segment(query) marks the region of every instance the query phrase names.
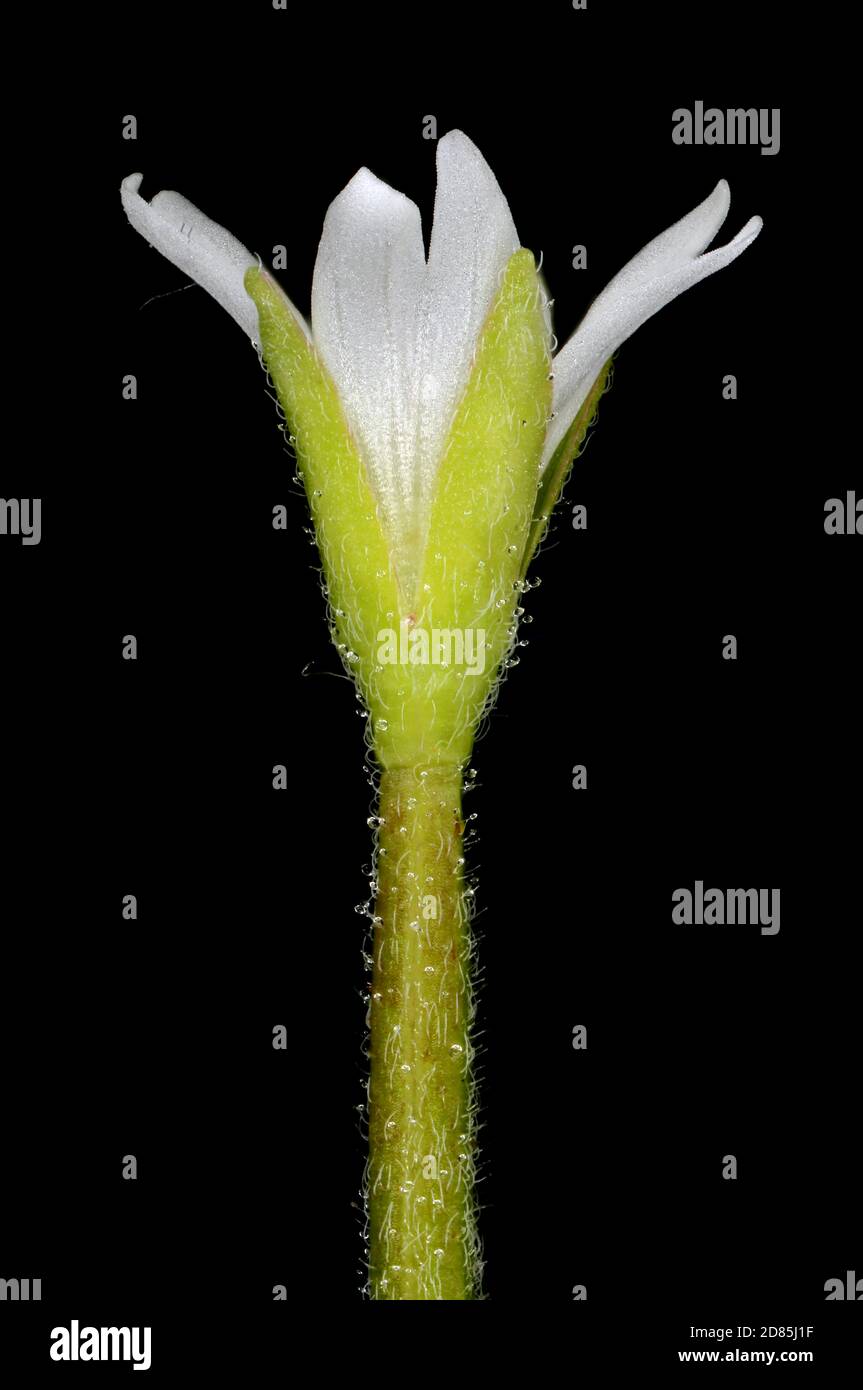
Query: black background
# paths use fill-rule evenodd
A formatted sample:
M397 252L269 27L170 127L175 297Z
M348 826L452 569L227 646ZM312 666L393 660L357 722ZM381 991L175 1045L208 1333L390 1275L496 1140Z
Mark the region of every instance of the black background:
M120 178L141 169L144 195L176 187L266 260L284 242L290 267L277 277L305 314L325 208L362 163L417 201L429 235L436 145L421 138L425 115L470 134L499 176L523 243L542 255L561 343L620 265L728 177L733 201L721 242L758 211L766 229L739 261L665 309L620 350L611 391L533 572L528 639L476 752L474 868L480 913L484 1244L488 1302L529 1308L532 1338L562 1337L573 1369L595 1350L602 1366L671 1367L697 1326L813 1325L817 1367L836 1364L860 1329L858 1309L824 1301L824 1280L863 1270L859 1217L859 820L858 539L824 535L824 501L861 484L822 404L836 365L819 321L831 262L820 254L809 202L825 134L763 79L668 77L630 86L607 58L614 25L555 5L528 33L509 33L518 62L457 41L458 62L400 61L420 41L370 15L346 32L299 39L294 18L261 7L209 49L156 32L150 56L81 88L60 142L86 226L69 228L76 273L65 312L42 314L40 365L63 408L36 419L36 446L4 466L3 495L43 496L43 544L2 541L5 796L1 1277L42 1277L42 1304L2 1305L0 1353L38 1375L127 1375L129 1367L56 1367L47 1357L50 1328L71 1321L153 1326L153 1377L209 1376L227 1363L281 1373L315 1340L298 1308L319 1309L360 1359L374 1334L361 1303L363 941L371 798L355 696L329 644L305 505L252 349L222 310L131 231L119 205ZM782 151L673 146L670 112L701 97L709 106L782 106ZM670 894L694 884L782 888L782 931L673 926ZM588 505L588 531L571 529L573 503ZM587 764L588 791L571 790L573 764ZM289 792L271 790L276 763L289 767ZM121 920L125 893L138 895L138 922ZM137 375L138 401L120 399L124 374ZM120 659L125 633L138 637L138 661ZM722 401L724 374L737 375L739 400ZM289 530L271 529L277 503L289 505ZM721 659L724 634L737 635L738 661ZM138 117L137 142L120 138L125 114ZM572 246L584 243L589 269L571 269ZM577 1023L588 1026L588 1051L570 1047ZM137 1182L120 1177L127 1153L138 1156ZM721 1179L726 1153L738 1158L738 1181ZM288 1027L287 1053L270 1045L278 1023Z

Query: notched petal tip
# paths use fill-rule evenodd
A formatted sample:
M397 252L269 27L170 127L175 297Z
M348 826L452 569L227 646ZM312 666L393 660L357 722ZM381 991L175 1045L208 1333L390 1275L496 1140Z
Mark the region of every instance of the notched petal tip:
M685 270L677 277L680 282L674 295L705 278L715 271L731 263L756 239L763 227L763 219L755 214L744 225L731 240L694 258L688 269L688 274Z
M721 178L707 197L693 209L645 245L610 284L615 285L625 277L628 282L657 278L701 254L711 243L724 223L730 207L730 189L727 181Z
M584 319L554 360L554 417L547 436L543 462L545 468L579 410L605 362L645 321L683 292L733 262L756 238L764 225L760 216L753 216L730 241L711 250L706 250L722 225L730 208L730 187L723 178L701 204L646 245L611 281L591 306Z

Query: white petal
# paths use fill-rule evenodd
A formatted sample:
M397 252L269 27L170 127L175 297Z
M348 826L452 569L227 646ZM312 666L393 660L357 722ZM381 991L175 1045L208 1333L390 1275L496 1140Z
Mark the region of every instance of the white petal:
M257 308L243 286L244 271L258 263L256 258L234 237L179 194L169 191L161 191L148 203L137 193L143 177L139 172L125 178L121 186L122 203L130 222L145 238L171 262L211 294L231 315L257 346L259 330ZM302 319L291 306L301 325Z
M753 216L730 243L701 255L724 221L730 201L729 187L723 179L706 201L648 244L618 273L591 306L578 328L554 359L553 417L545 444L543 467L547 464L577 414L605 361L641 324L685 290L732 262L757 236L763 221Z
M327 212L314 275L311 313L315 342L338 388L349 422L359 440L392 544L402 585L409 590L416 579L434 480L452 417L468 380L478 338L510 256L518 249L518 239L506 201L479 151L460 131L453 131L437 145L438 182L428 262L424 255L420 214L412 202L362 168Z
M339 391L347 419L359 441L385 523L393 539L402 531L402 517L413 508L413 470L416 427L415 358L419 305L425 269L420 212L414 203L362 168L327 211L315 267L312 294L313 338Z
M500 285L501 277L511 256L519 247L519 240L507 202L491 170L476 146L458 129L446 134L437 145L437 185L418 358L419 368L417 383L421 402L418 448L422 495L427 501L453 414L467 384L479 335Z

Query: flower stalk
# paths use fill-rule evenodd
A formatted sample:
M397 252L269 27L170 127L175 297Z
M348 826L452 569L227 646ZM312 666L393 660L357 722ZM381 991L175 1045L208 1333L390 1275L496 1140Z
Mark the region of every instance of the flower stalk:
M369 1024L371 1069L368 1092L369 1148L366 1191L369 1222L368 1292L376 1300L470 1300L478 1295L481 1268L474 1215L474 1108L470 1029L472 1014L471 952L468 901L465 891L460 766L438 766L386 770L381 776Z

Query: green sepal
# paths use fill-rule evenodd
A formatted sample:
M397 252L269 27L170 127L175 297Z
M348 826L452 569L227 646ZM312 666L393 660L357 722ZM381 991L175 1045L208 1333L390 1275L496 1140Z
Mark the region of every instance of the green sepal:
M400 607L396 578L365 465L346 421L335 384L275 281L262 269L250 268L243 281L258 310L262 355L290 429L312 516L327 585L331 632L347 669L355 677L366 700L370 693L370 675L376 662L377 632L393 620Z
M361 452L348 427L335 385L275 281L263 270L250 268L243 281L258 309L262 355L291 430L310 505L327 584L333 635L369 709L376 752L384 768L457 763L468 757L479 718L488 704L511 644L520 563L534 515L537 477L551 398L549 348L540 288L532 253L520 249L510 258L477 344L472 370L445 443L430 509L417 594L402 594ZM444 664L382 661L381 633L417 631L483 633L483 661Z
M594 422L597 412L599 399L610 386L612 358L609 358L590 390L580 410L552 457L544 472L536 498L533 521L523 555L520 571L521 579L525 577L536 550L544 536L553 510L563 490L573 463L582 450L590 427Z
M480 631L484 646L483 667L428 665L390 667L396 678L387 688L387 734L375 742L386 767L461 762L468 758L479 719L489 703L511 644L520 560L532 519L539 465L551 399L549 345L542 305L542 295L532 253L521 248L510 258L477 344L471 375L448 434L433 495L418 594L411 609L412 627L428 631L473 633L475 659Z

